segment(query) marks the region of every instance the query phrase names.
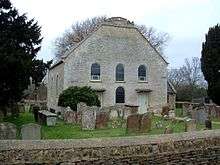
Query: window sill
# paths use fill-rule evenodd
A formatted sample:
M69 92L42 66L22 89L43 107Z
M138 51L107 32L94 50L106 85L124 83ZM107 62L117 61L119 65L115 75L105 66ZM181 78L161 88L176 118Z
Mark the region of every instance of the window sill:
M139 79L138 83L148 83L148 81L140 81Z
M126 81L115 81L115 83L126 83Z
M90 82L99 83L103 82L100 80L90 80Z

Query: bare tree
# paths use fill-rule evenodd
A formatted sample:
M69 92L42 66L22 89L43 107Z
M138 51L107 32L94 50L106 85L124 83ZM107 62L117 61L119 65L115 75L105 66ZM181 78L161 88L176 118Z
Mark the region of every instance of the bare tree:
M168 34L168 33L163 32L159 32L153 27L147 27L144 25L136 25L136 26L139 30L148 40L156 50L160 52L162 54L163 54L163 50L166 45L167 47L167 44L170 38Z
M172 82L172 85L176 88L178 88L183 83L184 79L182 75L181 74L181 73L179 69L170 69L168 72L168 80L171 84Z
M85 21L81 22L77 22L77 23L72 25L71 29L67 31L60 37L56 39L55 44L55 53L57 58L60 58L65 52L88 36L89 34L97 29L99 25L100 24L106 20L106 18L105 16L102 16L98 17L94 17L90 19L86 19Z
M180 69L180 73L183 77L184 78L184 82L192 87L196 85L199 85L203 80L204 82L204 78L201 71L201 66L200 59L197 57L193 57L191 60L187 59L185 59L185 63Z
M88 36L91 33L97 29L100 24L104 22L107 18L106 16L102 16L98 17L94 17L90 19L88 19L82 22L76 22L78 23L72 25L71 29L67 31L60 37L56 39L55 44L55 53L57 58L60 58L65 52ZM148 28L144 25L135 25L140 31L159 52L162 53L163 49L166 45L169 39L169 35L167 33L157 32L156 28L150 27Z
M181 67L177 69L171 69L168 73L168 79L174 86L177 91L177 97L182 99L187 98L184 100L188 100L190 101L195 97L199 97L199 95L198 93L201 92L201 97L205 96L203 91L206 90L207 86L202 73L201 70L201 65L200 60L198 57L194 57L191 59L185 59L185 64Z

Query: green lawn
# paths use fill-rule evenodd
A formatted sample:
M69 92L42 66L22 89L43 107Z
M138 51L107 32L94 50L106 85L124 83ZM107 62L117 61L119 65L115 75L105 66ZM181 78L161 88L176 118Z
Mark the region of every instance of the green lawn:
M10 116L5 118L3 118L4 123L5 122L9 122L13 123L18 127L20 127L24 124L33 123L34 121L34 117L32 113L20 113L19 117Z
M112 123L109 123L109 127L105 129L98 129L90 131L82 131L79 125L71 124L67 124L60 120L59 119L55 127L49 126L42 126L42 138L45 139L78 139L82 138L103 137L112 137L129 136L140 135L144 135L143 133L134 133L130 134L126 133L126 128L112 128ZM149 134L151 135L154 134L163 134L166 127L169 126L173 128L174 132L174 133L183 132L184 132L184 122L178 121L173 122L170 120L165 120L160 117L155 116L153 117L152 126L152 130L149 132L144 134L146 135ZM14 123L19 129L20 130L21 125L29 123L34 123L34 119L33 114L29 113L21 113L18 118L8 117L3 119L3 121L8 122ZM213 129L220 129L220 124L213 123ZM205 129L204 125L197 125L197 129L200 130ZM160 123L158 122L162 123L161 128L156 128L156 123ZM18 133L18 138L20 137Z

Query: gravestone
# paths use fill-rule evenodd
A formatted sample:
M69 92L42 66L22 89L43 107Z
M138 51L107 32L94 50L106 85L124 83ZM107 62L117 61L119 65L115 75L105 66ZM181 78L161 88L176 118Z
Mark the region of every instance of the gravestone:
M16 104L18 105L19 113L24 113L25 111L25 109L24 104L20 103Z
M140 106L127 104L125 105L124 106L124 119L127 119L128 116L133 114L137 114L138 112L138 107Z
M140 126L140 132L145 133L149 132L151 129L152 121L152 117L151 113L147 113L143 114L140 123L141 121Z
M206 111L204 106L200 106L202 107L197 107L199 108L195 109L195 114L196 112L195 117L196 122L200 123L201 124L205 124L205 122L208 118L208 113Z
M82 120L82 111L85 111L87 109L87 105L85 103L81 102L77 104L77 124L81 124Z
M5 123L0 123L0 138L1 140L8 139L16 139L17 131L16 125L12 124L13 123L3 122Z
M38 113L40 109L40 107L35 105L33 107L33 111L35 122L38 122L38 115L39 117Z
M185 122L185 132L189 132L196 131L196 120L194 119L186 119Z
M173 128L168 127L166 128L165 129L164 134L172 134L173 132Z
M57 115L48 111L44 110L40 111L38 113L38 122L43 125L51 126L55 126L56 124Z
M140 128L140 123L141 125L140 121L142 116L141 114L134 114L132 115L131 115L127 117L127 132L130 133L134 133L139 132Z
M82 130L91 130L95 129L96 119L96 112L99 108L95 106L89 107L88 105L87 108L83 109L81 112L81 126Z
M188 103L183 103L182 108L183 117L184 116L191 116L191 113L193 108L192 104Z
M30 104L24 104L24 111L26 112L30 112L31 106Z
M108 112L98 112L96 115L96 128L99 128L97 129L102 128L106 128L108 126L109 116Z
M207 120L206 119L205 124L206 129L210 129L211 131L212 127L212 123L211 120Z
M220 106L215 106L216 117L219 118L220 118Z
M110 118L111 120L119 118L118 117L118 112L116 108L114 110L113 107L110 111Z
M63 118L66 123L75 123L73 124L77 123L77 113L74 111L70 109L72 108L68 107L67 107L65 112L64 113Z
M40 140L41 138L41 126L37 124L31 123L23 125L22 124L21 131L21 136L22 140Z
M163 106L162 109L161 115L163 116L167 115L165 116L169 116L169 110L170 112L169 106Z

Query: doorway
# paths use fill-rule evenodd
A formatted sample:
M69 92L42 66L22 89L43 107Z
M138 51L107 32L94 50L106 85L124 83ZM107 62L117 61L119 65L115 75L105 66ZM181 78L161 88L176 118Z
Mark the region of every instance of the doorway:
M149 102L148 104L148 94L146 93L139 93L138 96L138 107L139 105L138 112L140 114L142 114L147 112Z

